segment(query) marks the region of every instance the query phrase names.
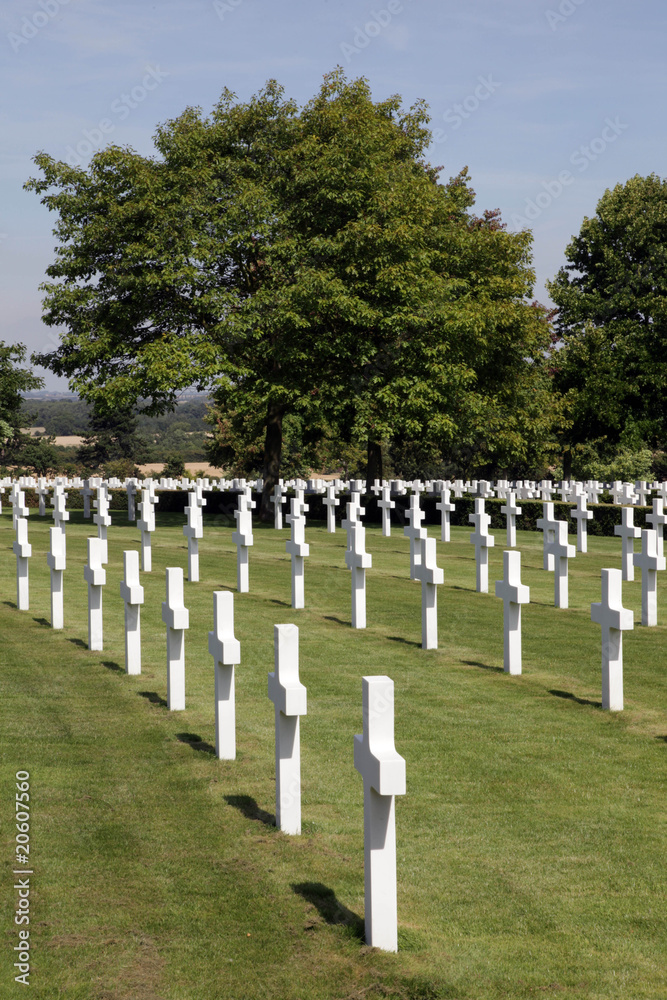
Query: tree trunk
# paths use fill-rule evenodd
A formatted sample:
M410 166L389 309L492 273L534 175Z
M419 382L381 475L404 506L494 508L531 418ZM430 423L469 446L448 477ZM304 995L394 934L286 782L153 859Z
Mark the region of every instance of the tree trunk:
M375 478L382 482L382 450L381 443L369 440L367 446L367 464L366 493L370 494Z
M566 449L563 454L563 480L569 481L571 479L572 469L572 453L571 449Z
M273 509L270 501L274 488L279 483L282 446L282 423L284 412L283 408L269 403L267 417L263 466L263 486L260 513L260 521L273 521Z

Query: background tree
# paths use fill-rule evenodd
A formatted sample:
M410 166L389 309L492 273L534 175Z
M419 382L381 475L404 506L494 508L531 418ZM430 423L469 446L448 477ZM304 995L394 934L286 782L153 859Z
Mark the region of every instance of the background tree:
M394 434L448 444L484 434L487 461L508 461L526 453L531 441L548 436L551 403L539 368L549 333L542 315L527 304L532 282L529 234L507 234L493 212L478 218L469 212L474 200L465 171L445 184L422 158L430 137L422 103L404 113L398 96L373 104L366 80L347 81L340 70L328 76L316 97L300 112L274 82L245 105L226 92L208 120L193 108L158 129L158 160L113 147L96 154L86 172L38 154L44 178L27 182L59 216L57 257L47 272L45 322L65 327L61 348L38 359L64 376L102 411L127 408L143 396L153 412L172 405L181 387L213 385L225 433L263 431L264 509L280 471L283 421L288 414L351 445L368 444L369 478L380 473L381 442Z
M553 355L556 387L565 397L572 428L565 434L565 476L569 475L573 460L602 456L609 460L617 450L640 453L642 449L664 447L667 428L667 182L654 174L647 177L636 176L604 193L592 218L585 217L580 232L565 249L568 263L547 286L558 308L556 329L565 346Z
M21 344L10 345L0 341L0 458L6 462L17 456L23 446L29 438L21 433L21 426L23 418L23 393L43 387L43 379L34 375L31 369L21 367L20 363L25 360L26 348Z
M111 411L94 404L89 418L88 433L83 443L77 452L77 460L87 467L95 469L101 468L112 462L128 460L132 463L142 460L144 447L137 433L137 421L135 413L123 409Z

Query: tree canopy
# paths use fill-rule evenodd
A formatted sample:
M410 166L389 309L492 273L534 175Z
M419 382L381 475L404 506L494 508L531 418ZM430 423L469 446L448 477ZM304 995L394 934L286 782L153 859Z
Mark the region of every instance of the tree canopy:
M28 391L41 388L44 380L33 373L31 369L20 367L26 356L26 347L21 344L10 344L0 341L0 456L5 460L19 449L24 442L20 432L23 414L23 394Z
M44 176L27 183L59 217L55 229L59 242L46 285L44 322L64 328L61 347L36 359L70 380L70 385L101 410L132 406L143 397L154 412L172 405L180 388L212 386L220 413L237 421L236 436L264 434L265 501L279 473L283 417L295 413L311 428L333 428L349 441L368 442L371 458L387 436L425 439L445 447L475 446L477 465L524 462L552 440L553 409L545 360L550 335L543 309L531 307L530 233L508 234L495 212L473 215L474 196L465 170L444 185L423 157L430 138L427 110L421 102L405 112L398 96L374 104L366 80L347 81L340 70L327 76L318 94L300 110L273 81L246 104L226 90L209 118L193 107L159 127L155 139L158 155L151 159L115 146L97 152L86 171L39 153L35 159Z
M636 176L606 191L598 203L594 218L585 217L580 232L565 249L568 263L547 286L558 308L556 329L563 342L563 349L554 355L556 388L564 395L572 426L564 437L570 454L589 442L597 443L601 450L623 446L637 450L643 445L664 446L667 424L667 181L653 174L647 177Z

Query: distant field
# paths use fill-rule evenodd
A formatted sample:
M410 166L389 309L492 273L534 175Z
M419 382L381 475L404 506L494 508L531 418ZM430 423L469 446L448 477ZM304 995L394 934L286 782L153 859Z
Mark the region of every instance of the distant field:
M161 618L165 566L188 566L182 515L157 513L152 574L144 574L143 673L135 678L124 674L123 607L119 594L123 548L138 548L139 533L119 511L109 531L104 652L86 649L85 540L94 527L73 511L68 529L64 631L51 631L46 557L49 521L30 513L31 611L16 611L12 524L6 505L0 521L1 736L4 882L0 997L13 997L16 892L11 888L15 832L11 824L17 770L31 772L31 996L44 1000L364 1000L531 1000L542 995L587 1000L664 1000L667 994L665 757L667 753L667 573L659 577L659 627L624 634L626 711L612 714L600 709L600 629L590 621L590 601L600 600L600 568L620 565L619 539L590 537L588 554L570 562L570 610L553 608L553 575L543 571L540 535L517 532L531 604L523 609L524 674L513 679L502 672L502 601L474 592L475 566L467 529L454 527L452 544L437 547L446 582L439 590L439 651L420 649L420 587L409 579L408 542L397 529L389 540L369 526L368 629L350 629L350 577L344 566L345 534L307 525L306 609L290 608L290 565L284 549L288 533L257 525L250 557L250 594L235 596L235 627L243 659L237 671L237 760L221 763L214 756L213 665L206 646L215 589L236 589L236 555L229 528L205 516L200 583L184 585L191 626L186 636L186 711L172 714L166 708L165 634ZM363 790L353 764L353 735L361 730L361 677L386 672L396 683L396 748L407 761L407 794L397 802L399 953L388 956L363 945ZM308 692L308 714L301 721L303 835L291 838L275 830L273 708L267 697L267 672L273 669L273 624L294 621L300 628L300 673ZM623 588L624 605L640 615L640 575ZM490 591L501 574L504 531L490 554Z

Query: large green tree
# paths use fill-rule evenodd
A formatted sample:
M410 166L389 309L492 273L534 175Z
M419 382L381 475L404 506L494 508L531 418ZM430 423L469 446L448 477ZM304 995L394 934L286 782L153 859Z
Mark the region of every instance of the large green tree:
M643 442L653 447L664 447L667 430L667 181L653 174L647 177L636 176L604 193L592 218L585 217L580 231L564 252L568 263L547 286L558 308L556 328L564 347L553 356L556 386L565 398L571 425L564 435L566 474L574 454L587 443L597 444L603 452L621 446L639 448Z
M0 341L0 457L5 461L17 456L21 448L26 442L26 436L21 434L21 425L26 416L23 410L23 393L43 387L43 379L35 375L30 368L21 367L26 355L26 347L21 344L10 344Z
M495 213L471 214L474 197L465 171L444 185L423 157L430 138L423 104L404 112L397 96L374 104L366 80L348 81L339 70L326 78L319 93L302 110L286 99L275 82L244 105L226 91L209 118L192 108L158 128L156 158L146 158L115 146L98 152L85 172L41 154L35 157L44 177L27 182L59 216L55 231L60 243L45 287L45 322L64 328L61 347L38 360L70 378L72 386L99 408L129 407L143 396L154 411L171 405L184 386L214 387L218 409L254 436L263 431L264 507L279 474L284 416L293 413L310 428L331 427L346 439L368 442L370 476L377 467L382 439L398 435L446 443L482 436L489 461L508 462L550 437L550 400L543 362L549 331L542 312L527 305L532 283L529 234L507 234Z

